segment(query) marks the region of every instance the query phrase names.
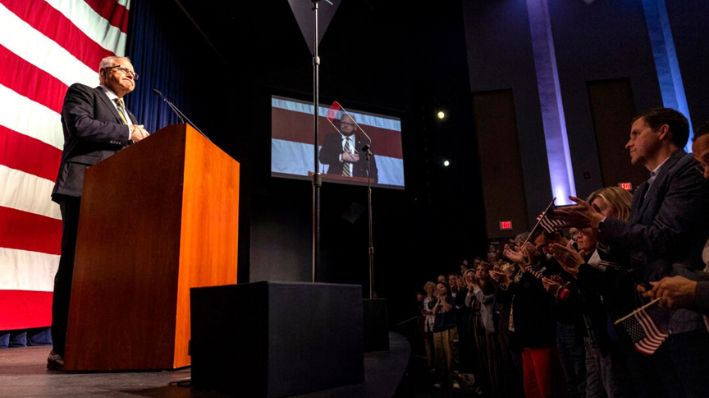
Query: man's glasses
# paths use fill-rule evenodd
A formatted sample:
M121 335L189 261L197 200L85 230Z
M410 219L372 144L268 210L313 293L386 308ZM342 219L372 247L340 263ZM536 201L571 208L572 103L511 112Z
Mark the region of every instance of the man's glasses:
M139 75L135 72L119 65L115 65L110 67L104 68L104 69L108 70L115 69L127 75L132 77L135 81L139 79Z
M340 125L354 126L356 124L349 122L340 122Z

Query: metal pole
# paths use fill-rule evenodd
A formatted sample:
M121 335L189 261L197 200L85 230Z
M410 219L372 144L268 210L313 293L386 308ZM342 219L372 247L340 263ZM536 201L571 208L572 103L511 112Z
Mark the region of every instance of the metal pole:
M371 147L369 147L366 154L367 158L367 172L368 176L367 180L368 188L368 227L369 245L368 249L369 261L369 298L373 299L374 268L374 256L373 233L372 197L371 170L371 160L372 154Z
M313 204L312 213L312 275L311 275L313 283L317 281L317 272L319 264L320 240L320 227L319 223L320 213L320 190L322 183L318 165L319 123L319 65L320 63L318 45L319 40L318 23L318 0L312 0L313 5L315 34L314 39L313 76L313 96L314 100L313 121L314 138L313 147L313 187L312 200Z

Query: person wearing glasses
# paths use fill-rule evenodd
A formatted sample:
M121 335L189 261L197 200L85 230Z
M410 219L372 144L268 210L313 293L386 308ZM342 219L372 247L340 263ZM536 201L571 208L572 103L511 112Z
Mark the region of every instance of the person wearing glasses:
M94 88L77 83L70 86L65 96L61 114L64 142L62 157L55 185L52 192L52 200L59 204L62 216L63 230L60 261L54 282L51 331L53 342L53 348L49 355L47 367L52 370L61 370L64 364L63 360L76 241L84 176L87 167L94 165L107 158L126 146L140 141L149 135L142 125L138 124L133 114L126 109L122 98L134 90L138 76L128 58L110 56L101 60L99 67L99 86Z
M371 156L369 167L367 163L365 146L371 145L367 139L357 132L358 126L353 116L348 114L344 114L335 125L340 130L327 136L319 152L319 159L320 163L328 165L326 174L330 174L341 175L347 177L362 177L367 178L369 174L367 170L371 170L371 183L377 183L378 179L377 167L374 155Z

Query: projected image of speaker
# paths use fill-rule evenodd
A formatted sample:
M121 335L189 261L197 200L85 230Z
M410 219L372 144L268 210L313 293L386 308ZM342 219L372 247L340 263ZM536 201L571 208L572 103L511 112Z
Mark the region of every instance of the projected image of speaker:
M364 185L400 189L404 189L404 163L401 137L402 133L401 122L398 117L370 112L347 107L336 100L331 103L320 107L319 115L318 170L322 175L324 181L347 184ZM313 104L308 102L274 95L271 99L271 172L273 176L310 180L313 170Z

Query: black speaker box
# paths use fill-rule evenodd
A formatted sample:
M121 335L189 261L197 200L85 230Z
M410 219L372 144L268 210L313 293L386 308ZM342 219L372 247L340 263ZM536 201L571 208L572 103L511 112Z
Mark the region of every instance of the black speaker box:
M364 348L365 352L381 351L385 351L389 350L389 340L388 317L387 303L386 299L377 298L375 299L363 299L364 326Z
M191 289L191 331L192 383L195 388L214 389L248 397L281 397L321 390L344 385L362 383L364 379L363 344L363 318L361 285L257 282L253 283Z

